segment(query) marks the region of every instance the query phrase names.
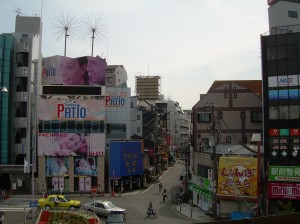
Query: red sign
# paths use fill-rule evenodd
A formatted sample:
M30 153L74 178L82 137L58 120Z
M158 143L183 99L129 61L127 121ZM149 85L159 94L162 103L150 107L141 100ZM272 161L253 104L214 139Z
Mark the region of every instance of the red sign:
M274 182L269 182L268 185L269 198L282 199L289 199L300 200L300 183L292 183Z
M269 129L269 136L279 136L279 129Z
M290 136L299 136L300 134L299 129L297 128L292 128L294 129L290 129Z

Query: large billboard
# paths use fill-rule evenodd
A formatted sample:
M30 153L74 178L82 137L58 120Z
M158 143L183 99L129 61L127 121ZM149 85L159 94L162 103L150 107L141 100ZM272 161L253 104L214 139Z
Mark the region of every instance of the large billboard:
M85 100L76 100L72 99L68 100L56 99L51 100L47 99L40 99L38 103L37 114L39 120L87 120L91 121L96 120L104 120L105 116L105 109L104 100L95 99Z
M143 169L142 146L141 142L139 141L111 141L110 146L109 158L110 160L110 178L118 178L124 176L130 176L143 174L144 169Z
M54 57L43 58L43 71L41 81L42 85L105 85L105 70L107 65L106 60L98 56L94 57L89 56L85 56L76 58L72 58L60 56L52 56Z
M243 157L220 157L219 163L218 180L218 187L217 194L221 196L237 197L241 197L256 198L257 196L257 158Z
M76 156L80 155L89 156L105 156L105 133L38 133L38 156Z

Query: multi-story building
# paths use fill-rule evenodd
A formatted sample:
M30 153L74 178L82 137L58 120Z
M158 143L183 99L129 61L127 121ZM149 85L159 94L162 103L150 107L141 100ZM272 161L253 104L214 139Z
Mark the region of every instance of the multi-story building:
M8 121L0 123L2 136L1 145L1 152L2 156L1 164L10 164L8 165L1 165L1 183L8 183L5 188L20 192L25 190L30 191L31 179L24 176L24 171L23 166L24 162L24 158L30 163L33 171L36 172L36 159L35 154L36 150L35 125L35 100L37 92L36 80L39 78L38 73L41 69L41 51L42 29L42 23L40 17L24 17L16 15L15 31L12 38L7 36L2 43L4 45L2 57L5 60L0 69L6 68L1 73L1 81L7 86L9 99L1 93L2 100L6 98L5 102L1 106L1 110L6 110ZM4 135L6 139L4 142Z
M269 34L265 34L261 36L262 61L262 72L264 103L264 134L265 164L268 196L267 200L266 213L273 214L280 212L285 209L286 204L291 211L300 211L300 207L299 184L300 176L298 172L300 168L299 141L300 143L300 111L299 102L300 96L299 92L300 80L300 68L299 64L300 56L300 21L299 17L300 13L300 0L278 0L276 1L269 1Z
M206 94L201 94L200 99L193 108L193 114L192 118L193 128L193 148L191 189L193 192L193 203L204 210L222 217L228 217L230 213L236 211L241 212L245 212L252 208L249 202L253 200L258 200L257 196L252 193L251 197L245 195L222 191L222 187L218 180L220 166L230 169L229 164L232 159L248 168L246 164L240 161L238 155L244 158L249 158L252 156L257 156L257 147L253 150L248 150L251 138L253 133L262 133L262 94L261 81L257 80L226 80L224 81L215 81ZM256 179L251 187L256 193ZM225 157L228 163L220 165ZM239 186L239 192L242 192L243 187ZM228 184L233 188L234 184ZM235 158L231 158L234 154ZM254 167L256 171L258 167ZM215 205L218 201L218 206Z

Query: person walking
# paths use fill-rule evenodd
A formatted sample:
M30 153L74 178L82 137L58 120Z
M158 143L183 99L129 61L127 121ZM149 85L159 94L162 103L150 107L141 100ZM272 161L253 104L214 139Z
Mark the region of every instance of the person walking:
M60 189L60 193L62 196L64 189L64 188L61 184Z
M164 203L167 197L167 191L168 190L164 189L162 194L163 198L163 201Z
M159 182L159 187L158 185L159 189L159 194L161 192L162 188L162 184L163 183Z

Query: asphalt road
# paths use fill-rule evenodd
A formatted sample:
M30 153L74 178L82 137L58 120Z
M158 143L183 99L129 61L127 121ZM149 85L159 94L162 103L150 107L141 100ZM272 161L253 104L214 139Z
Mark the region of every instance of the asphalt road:
M176 224L184 224L193 223L193 221L177 212L173 203L167 199L165 203L163 200L162 193L159 192L158 184L154 184L154 185L145 190L122 194L120 197L117 193L115 197L107 196L95 197L95 199L107 200L111 201L118 206L126 209L127 213L127 223L130 224L153 223ZM183 163L176 163L173 167L169 168L161 177L160 179L164 188L167 190L167 194L171 194L180 190L181 185L181 181L179 181L179 177L184 167ZM34 223L33 219L24 219L24 210L18 211L5 211L5 218L2 224L13 224ZM11 208L22 208L22 205L28 205L30 198L29 196L26 202L26 198L23 201L17 198L12 198L10 199ZM88 195L84 194L83 196L77 195L66 195L71 199L81 200L82 204L95 200ZM148 218L146 215L146 210L150 201L152 202L153 206L157 211L157 218ZM104 222L107 220L103 217L99 218Z

